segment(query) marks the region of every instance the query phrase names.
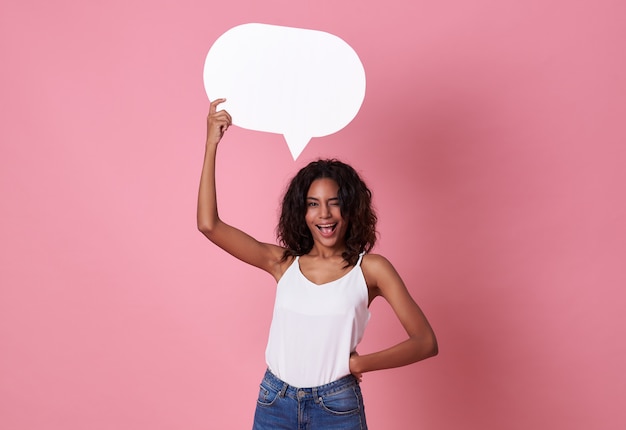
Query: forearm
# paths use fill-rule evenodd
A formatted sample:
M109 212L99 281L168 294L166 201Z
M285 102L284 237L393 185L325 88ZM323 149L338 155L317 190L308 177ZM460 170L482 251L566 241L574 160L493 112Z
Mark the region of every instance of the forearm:
M197 219L198 229L206 235L211 232L219 221L219 217L217 207L215 172L217 144L212 142L207 139L204 161L201 176L198 196L197 215Z
M350 365L352 373L363 373L378 370L399 367L414 363L436 355L438 352L437 342L433 334L422 338L410 338L405 341L384 350L369 354L352 356Z

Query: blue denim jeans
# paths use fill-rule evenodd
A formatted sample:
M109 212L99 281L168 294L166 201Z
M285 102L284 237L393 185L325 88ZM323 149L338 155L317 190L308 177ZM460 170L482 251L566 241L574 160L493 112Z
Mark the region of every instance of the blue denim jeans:
M302 388L292 387L275 376L268 369L261 383L254 420L253 430L315 430L319 429L348 430L367 430L362 396L360 387L355 377L350 375L325 385L309 388Z

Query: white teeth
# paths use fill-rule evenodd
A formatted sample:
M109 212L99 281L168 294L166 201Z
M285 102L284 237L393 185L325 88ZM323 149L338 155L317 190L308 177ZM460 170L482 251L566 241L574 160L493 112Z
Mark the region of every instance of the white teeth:
M328 235L333 233L335 229L337 224L335 223L331 224L321 225L317 225L317 228L324 234Z

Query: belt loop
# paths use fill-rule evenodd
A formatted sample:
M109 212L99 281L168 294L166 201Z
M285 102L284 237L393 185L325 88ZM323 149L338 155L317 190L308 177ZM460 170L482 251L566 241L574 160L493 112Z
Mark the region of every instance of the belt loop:
M286 392L288 388L288 384L286 383L284 383L282 388L280 392L279 391L279 395L281 398L285 397Z
M315 403L318 404L319 404L320 397L318 397L317 387L313 387L315 388L312 388L312 393L314 400Z

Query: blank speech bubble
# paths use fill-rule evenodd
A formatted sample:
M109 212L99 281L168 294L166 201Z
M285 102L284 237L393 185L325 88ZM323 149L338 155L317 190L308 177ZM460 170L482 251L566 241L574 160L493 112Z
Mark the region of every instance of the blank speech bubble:
M222 106L232 115L234 124L247 129L283 134L294 160L300 155L312 137L326 136L344 128L358 113L365 96L365 71L357 54L346 42L334 35L320 31L253 23L233 27L218 38L208 52L204 68L204 86L209 99L228 98Z

